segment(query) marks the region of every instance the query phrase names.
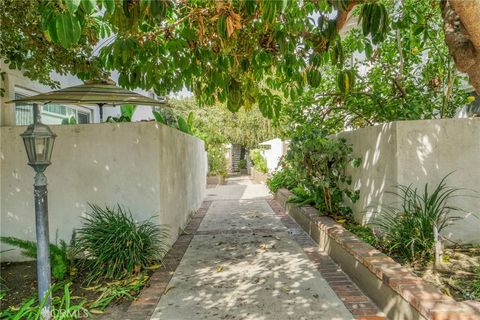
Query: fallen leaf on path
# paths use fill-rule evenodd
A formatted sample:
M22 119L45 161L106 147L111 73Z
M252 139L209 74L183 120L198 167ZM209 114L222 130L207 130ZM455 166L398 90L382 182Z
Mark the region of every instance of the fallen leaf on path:
M224 270L223 266L220 265L216 267L216 271L218 272L222 272Z
M260 250L261 249L265 251L267 251L269 249L267 244L262 243L260 246Z
M175 288L175 286L169 286L171 287L167 287L164 293L165 296L170 290L171 290Z
M282 290L286 292L287 293L288 293L292 290L287 286L283 286L285 287L282 287Z
M156 264L146 267L144 268L148 270L153 270L161 268L162 264Z

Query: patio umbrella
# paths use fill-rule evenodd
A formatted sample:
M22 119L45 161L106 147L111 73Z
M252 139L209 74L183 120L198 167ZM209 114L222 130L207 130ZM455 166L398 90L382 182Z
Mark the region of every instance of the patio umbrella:
M35 103L40 103L44 104L53 103L58 103L80 105L98 105L100 113L100 122L103 122L103 106L111 106L113 107L126 104L146 105L155 106L166 104L166 100L161 101L147 97L137 93L123 89L117 86L113 80L93 80L87 81L82 85L74 86L49 92L10 101L6 103L14 103L18 102L30 104Z

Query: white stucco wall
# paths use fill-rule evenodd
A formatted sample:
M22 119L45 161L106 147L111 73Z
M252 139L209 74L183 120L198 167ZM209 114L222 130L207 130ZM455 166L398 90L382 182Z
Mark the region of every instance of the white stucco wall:
M411 121L395 122L338 134L353 145L354 156L363 158L359 168L351 170L353 181L353 186L360 189L360 199L353 206L355 216L358 221L366 222L370 220L374 211L380 209L383 204L393 204L394 198L384 192L394 190L393 186L400 184L407 185L413 184L421 189L427 182L431 186L436 186L444 176L451 172L456 171L447 179L448 185L459 188L465 188L464 194L474 195L477 197L468 197L456 198L452 204L460 207L467 211L464 219L458 221L443 234L456 242L480 244L480 119L454 119Z
M278 138L273 139L259 144L265 146L266 146L270 149L263 150L262 153L267 162L267 166L270 173L277 169L279 162L282 156L286 153L285 142Z
M57 230L59 239L69 240L73 229L81 225L81 217L88 208L87 202L103 205L122 204L129 208L136 219L143 220L155 215L154 221L170 228L170 244L174 241L190 215L200 206L205 194L206 159L203 141L166 126L152 122L142 123L99 124L52 126L52 130L58 135L54 147L51 166L46 170L49 186L49 208L50 240L54 243ZM26 127L0 127L0 232L2 236L13 236L30 240L35 240L33 196L33 170L26 163L26 156L22 140L19 135ZM1 253L2 261L23 259L17 250ZM0 251L11 248L2 244Z

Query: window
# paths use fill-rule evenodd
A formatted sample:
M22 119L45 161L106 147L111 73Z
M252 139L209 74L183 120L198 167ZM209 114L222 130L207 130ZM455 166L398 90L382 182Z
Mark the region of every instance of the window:
M62 115L66 115L67 113L67 108L66 106L51 104L43 106L43 110L45 111Z
M62 124L65 119L70 119L73 117L77 123L90 123L92 118L92 110L88 108L80 106L76 107L70 107L58 104L48 104L41 107L41 121L48 125ZM32 105L16 103L15 109L16 125L28 125L33 123L33 110ZM35 92L29 91L20 87L15 87L15 99L21 99L36 94Z
M81 111L78 111L77 118L77 123L80 124L85 124L90 123L90 113Z
M16 125L29 125L29 124L33 123L33 110L32 106L26 104L16 103L15 107ZM24 98L27 96L17 93L15 93L15 99L19 99Z
M75 118L77 121L76 109L72 107L68 107L63 105L53 104L43 105L42 112L42 122L48 125L62 124L65 119Z

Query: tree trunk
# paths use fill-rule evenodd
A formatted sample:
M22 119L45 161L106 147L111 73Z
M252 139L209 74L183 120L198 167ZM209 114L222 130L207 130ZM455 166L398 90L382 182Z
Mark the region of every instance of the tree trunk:
M480 0L442 0L441 5L444 22L445 41L458 69L463 72L467 73L470 79L470 82L478 94L480 94Z

